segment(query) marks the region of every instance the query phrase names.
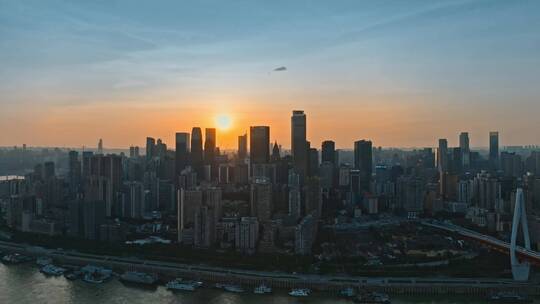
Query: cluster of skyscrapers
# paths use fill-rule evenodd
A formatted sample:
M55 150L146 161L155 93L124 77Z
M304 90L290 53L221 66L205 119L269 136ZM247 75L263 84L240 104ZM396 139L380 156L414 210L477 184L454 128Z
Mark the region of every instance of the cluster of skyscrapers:
M353 150L337 150L333 140L324 140L318 149L307 138L308 123L304 111L294 110L291 117L291 153L285 153L277 142L272 143L270 126L251 126L248 133L238 136L238 149L232 153L221 151L218 145L216 129L195 127L189 132L177 132L173 151L161 139L147 138L144 156L137 146L130 147L129 154L105 154L102 139L95 151L69 151L65 172L58 172L54 162L39 163L24 179L0 181L0 197L8 226L27 232L55 235L62 234L85 239L115 242L146 234L159 235L186 246L235 250L243 254L269 253L273 252L310 255L321 229L346 229L350 223L387 213L412 218L450 213L493 231L506 232L510 225L513 199L517 186L523 187L527 204L534 210L540 210L540 152L522 147L508 147L500 153L498 132L489 133L489 149L487 153L471 149L468 132L459 133L459 147L449 147L447 139L440 139L436 151L431 148L408 150L374 148L370 140L358 140L353 143Z

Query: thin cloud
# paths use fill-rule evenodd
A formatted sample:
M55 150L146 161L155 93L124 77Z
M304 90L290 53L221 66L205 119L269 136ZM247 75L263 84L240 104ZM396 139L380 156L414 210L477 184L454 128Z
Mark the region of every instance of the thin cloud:
M279 72L283 71L287 71L287 68L284 66L280 66L282 67L275 68L273 71Z

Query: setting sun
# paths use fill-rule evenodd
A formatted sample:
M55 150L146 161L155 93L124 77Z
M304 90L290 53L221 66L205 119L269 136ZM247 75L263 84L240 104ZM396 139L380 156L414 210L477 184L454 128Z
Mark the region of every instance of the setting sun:
M229 115L221 114L216 117L216 125L218 129L223 130L227 130L231 128L232 124L232 120L230 116Z

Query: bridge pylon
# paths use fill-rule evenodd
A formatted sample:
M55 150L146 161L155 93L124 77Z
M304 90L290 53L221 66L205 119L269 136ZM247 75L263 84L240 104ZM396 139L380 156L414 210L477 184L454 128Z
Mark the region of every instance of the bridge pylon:
M513 217L510 250L510 259L513 278L516 281L529 281L530 265L528 261L519 261L517 257L516 246L517 248L517 237L520 223L522 229L524 244L524 248L531 249L529 233L526 215L524 197L522 188L518 188L516 191L516 198Z

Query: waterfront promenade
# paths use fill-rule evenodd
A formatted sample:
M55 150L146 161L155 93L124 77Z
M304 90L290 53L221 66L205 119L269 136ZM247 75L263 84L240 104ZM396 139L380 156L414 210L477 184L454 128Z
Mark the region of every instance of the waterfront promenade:
M393 294L421 295L462 294L484 296L495 292L504 291L524 293L531 295L540 295L540 286L530 283L523 283L515 282L510 279L488 278L467 279L457 278L425 278L403 277L363 277L319 275L256 271L202 265L174 263L125 257L86 254L73 251L66 251L0 241L0 251L7 252L15 252L36 257L41 256L51 257L58 264L79 266L91 264L107 267L119 272L134 270L158 274L162 280L178 277L201 280L206 283L223 282L233 282L248 286L255 286L263 282L270 284L275 288L282 288L286 289L304 287L319 291L324 291L332 293L347 287L361 288L367 290L381 291Z

